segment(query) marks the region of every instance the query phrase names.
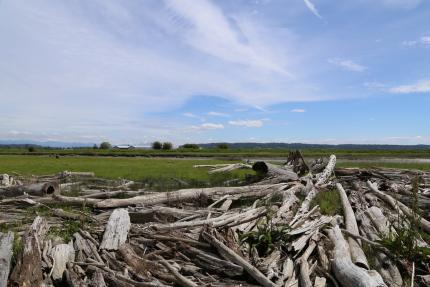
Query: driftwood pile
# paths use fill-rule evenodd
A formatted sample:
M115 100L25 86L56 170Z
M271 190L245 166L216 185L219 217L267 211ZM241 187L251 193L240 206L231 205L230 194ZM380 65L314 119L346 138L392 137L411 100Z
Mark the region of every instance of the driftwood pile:
M308 165L298 152L292 154L284 166L261 162L243 164L207 166L213 172L226 172L240 168L254 168L260 180L246 186L185 189L168 192L153 192L145 190L133 190L133 181L110 182L106 188L106 181L96 179L92 173L63 172L53 176L34 178L32 183L22 178L11 179L6 175L1 176L0 197L0 223L4 226L29 217L26 209L49 209L49 215L40 214L20 228L0 233L0 286L252 286L414 286L429 286L429 260L416 267L413 257L407 262L398 262L377 239L400 227L399 215L411 216L412 187L411 180L418 175L416 171L381 169L356 169L336 168L336 158L333 154L327 163L319 160ZM418 186L419 205L423 212L418 224L424 233L430 235L429 209L430 173L418 172L423 181ZM338 191L343 212L338 215L324 215L313 201L317 194L332 191ZM67 243L60 237L50 235L49 230L62 225L64 220L88 223L75 232ZM428 248L428 238L418 237L416 244ZM16 248L18 237L22 248ZM78 192L74 197L70 190ZM82 206L91 212L83 212Z

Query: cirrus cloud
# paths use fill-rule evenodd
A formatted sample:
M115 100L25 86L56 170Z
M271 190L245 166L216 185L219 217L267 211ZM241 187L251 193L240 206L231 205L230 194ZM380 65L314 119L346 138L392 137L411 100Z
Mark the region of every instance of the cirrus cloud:
M251 127L255 128L262 127L263 125L263 120L237 120L235 121L229 121L229 124L235 126Z

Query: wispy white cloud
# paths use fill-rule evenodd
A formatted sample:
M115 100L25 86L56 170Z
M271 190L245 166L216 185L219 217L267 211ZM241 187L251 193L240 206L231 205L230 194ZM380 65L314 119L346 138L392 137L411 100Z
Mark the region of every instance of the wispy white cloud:
M172 13L177 17L177 21L188 29L183 29L186 43L203 52L226 61L233 62L249 66L249 65L288 75L288 72L277 62L275 58L262 51L257 51L257 47L246 43L248 41L240 41L240 38L246 37L241 29L238 31L233 28L228 18L223 14L222 10L210 1L206 0L195 1L193 0L172 0L166 2Z
M223 129L224 127L224 125L223 124L211 123L205 123L198 126L192 126L192 129L201 130L210 130Z
M190 112L186 112L182 114L184 116L189 118L193 118L198 119L203 122L207 120L203 117Z
M307 111L305 109L301 109L297 108L298 109L293 109L289 112L296 113L303 113Z
M321 19L322 19L322 17L314 4L309 0L304 0L304 2L308 9L316 16Z
M209 116L213 116L224 117L229 117L229 114L224 113L220 112L217 112L211 111L207 113Z
M255 128L262 127L263 125L263 120L236 120L234 121L229 121L229 124L235 126L251 127Z
M423 80L421 81L407 85L402 85L391 87L388 91L391 93L399 94L420 93L426 93L430 92L430 80Z
M403 41L402 44L402 45L410 47L417 46L426 46L430 47L430 36L426 35L428 36L423 36L416 40Z
M333 58L328 60L329 63L342 68L342 69L355 72L362 72L368 68L355 62L351 60L346 59L334 58Z

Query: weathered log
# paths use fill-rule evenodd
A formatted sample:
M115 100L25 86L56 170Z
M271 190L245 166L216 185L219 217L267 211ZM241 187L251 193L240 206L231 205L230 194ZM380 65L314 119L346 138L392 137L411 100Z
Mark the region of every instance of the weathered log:
M104 279L103 273L98 269L96 269L92 276L90 283L89 281L89 286L92 287L105 287L107 286Z
M46 183L38 183L27 185L19 185L4 187L0 188L0 197L15 197L23 195L24 193L35 196L46 196L50 195L59 194L60 192L59 184L56 182L48 182Z
M319 186L327 182L327 181L333 173L336 163L336 157L335 155L331 155L329 159L329 161L323 172L317 177L316 186Z
M274 185L251 186L235 187L220 187L206 188L184 189L175 191L144 195L130 198L120 199L107 199L96 203L95 206L99 208L109 208L125 206L130 206L138 204L153 205L167 203L183 202L195 200L203 197L206 198L213 198L217 196L232 195L237 195L254 192L258 192L258 194L262 196L282 190L288 185L284 184L276 184Z
M176 279L176 283L184 287L197 287L198 285L181 274L162 257L161 256L157 256L157 257L164 266L173 274Z
M94 177L95 175L95 173L93 172L79 172L67 171L63 171L57 174L59 175L57 176L62 177Z
M357 266L352 262L348 248L348 244L343 237L338 225L333 228L328 230L328 236L334 244L332 267L337 280L344 286L369 287L379 287L386 286L381 277L376 271L372 270L368 271Z
M308 247L300 259L300 274L299 278L300 286L305 287L311 287L313 286L310 278L309 264L307 260L315 248L317 244L313 241L311 241Z
M131 225L130 218L126 209L115 209L110 216L109 220L106 226L102 241L100 245L100 249L118 250L119 246L125 243Z
M0 287L6 287L7 285L12 255L12 248L14 239L14 235L12 232L2 233L0 231Z
M14 268L10 277L10 286L28 287L37 286L41 286L43 280L41 256L41 248L40 244L48 229L48 226L46 220L39 216L34 219L32 224L27 231L23 239L24 248L18 256L17 264Z
M273 164L261 161L260 161L253 163L252 169L258 173L265 176L269 177L274 176L281 176L290 180L298 180L298 176L296 173L289 169Z
M386 194L378 190L377 186L369 181L367 181L367 184L371 191L375 194L381 199L388 203L392 208L397 210L399 208L404 213L408 216L411 217L414 215L412 209L411 209L399 201L398 201L389 195ZM430 233L430 221L427 220L423 218L420 218L420 225L423 230L428 233Z
M52 275L51 275L53 280L58 280L62 278L63 277L63 273L66 269L66 264L69 262L73 262L75 257L75 254L74 249L72 244L68 244L59 244L52 248L50 255L53 259L53 266L51 271Z
M277 286L266 277L256 268L247 261L217 239L213 236L206 232L203 232L202 235L203 239L205 240L216 248L220 254L222 256L226 259L231 261L236 264L243 267L245 271L259 283L265 287L273 287Z
M191 246L185 244L181 244L182 249L185 255L189 256L192 261L197 265L207 270L228 276L232 277L239 276L243 274L243 267L222 259L211 254L195 248Z
M346 193L341 184L337 182L336 186L339 193L343 210L346 229L353 234L359 234L358 226L356 220L353 209L350 204ZM354 238L350 237L348 239L349 248L351 255L352 262L359 266L369 270L369 266L365 255L360 245L360 242Z

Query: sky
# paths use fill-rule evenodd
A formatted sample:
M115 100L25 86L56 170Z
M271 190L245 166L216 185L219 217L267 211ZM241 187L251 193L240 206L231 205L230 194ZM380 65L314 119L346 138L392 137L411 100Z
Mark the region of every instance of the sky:
M430 144L430 0L257 0L253 1L235 0L79 0L67 1L45 0L0 0L0 139L97 143L106 140L116 144L144 144L157 140L170 141L177 145L189 142L293 142L339 144L343 143L402 144Z

